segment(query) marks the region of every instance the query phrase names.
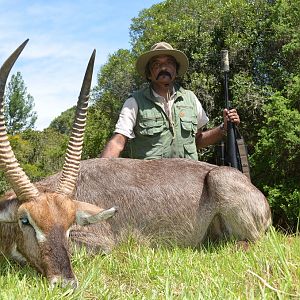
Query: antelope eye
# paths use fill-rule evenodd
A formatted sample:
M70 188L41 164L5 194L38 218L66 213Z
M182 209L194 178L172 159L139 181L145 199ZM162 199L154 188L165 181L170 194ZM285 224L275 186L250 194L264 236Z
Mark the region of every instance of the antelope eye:
M23 226L24 225L30 225L30 223L27 217L22 217L24 218L20 218L20 220Z

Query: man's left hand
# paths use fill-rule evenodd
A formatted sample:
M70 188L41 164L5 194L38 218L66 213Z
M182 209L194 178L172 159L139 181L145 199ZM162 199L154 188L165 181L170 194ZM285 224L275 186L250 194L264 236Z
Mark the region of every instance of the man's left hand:
M239 125L240 123L240 118L236 110L237 109L233 109L227 110L229 109L224 109L223 112L224 125L224 129L227 129L227 122L229 121L235 124L235 125Z

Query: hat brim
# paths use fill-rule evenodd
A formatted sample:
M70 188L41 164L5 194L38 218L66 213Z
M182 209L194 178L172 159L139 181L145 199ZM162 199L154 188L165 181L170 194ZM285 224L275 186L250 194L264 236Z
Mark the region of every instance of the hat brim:
M178 50L172 49L174 50L167 50L165 49L159 50L160 49L156 50L149 51L143 54L137 59L136 64L136 69L139 74L145 78L146 78L146 75L145 70L148 63L150 59L156 56L163 55L169 55L175 58L177 62L179 65L179 67L177 71L178 76L182 76L186 73L189 64L188 59L184 53Z

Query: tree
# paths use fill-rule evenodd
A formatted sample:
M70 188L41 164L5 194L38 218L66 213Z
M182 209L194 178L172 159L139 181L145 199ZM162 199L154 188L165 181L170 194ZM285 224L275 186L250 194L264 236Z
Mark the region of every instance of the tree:
M5 95L5 114L7 130L9 134L17 133L30 128L33 128L37 118L37 115L35 111L33 111L34 105L34 99L31 95L27 93L27 88L26 88L20 72L17 72L17 74L11 76L11 79L8 85L7 91Z
M56 130L51 128L47 128L40 132L39 131L29 130L24 131L21 135L22 139L28 142L31 146L31 150L28 154L26 158L22 160L24 168L29 164L35 166L37 170L36 174L28 172L28 175L35 180L42 178L61 170L63 165L64 160L69 136L61 133ZM20 157L17 150L15 150L18 157Z
M111 137L123 103L133 90L137 89L138 76L135 72L134 67L134 57L130 51L121 49L109 57L109 61L102 67L98 73L97 84L94 88L91 94L91 102L92 104L88 111L87 123L84 142L83 155L84 158L97 157L104 147L107 140Z
M49 128L42 131L35 131L31 129L25 130L23 132L9 136L10 144L18 161L25 172L32 181L37 181L61 170L63 165L68 141L68 136L53 129ZM2 171L0 169L0 195L10 187Z
M63 112L50 123L49 128L51 128L63 134L69 135L71 131L72 128L75 115L76 106L72 106L74 107L70 108Z
M263 107L266 120L258 132L259 140L255 146L255 152L251 158L254 166L253 173L255 180L262 190L268 193L268 197L273 209L273 217L275 222L283 227L291 227L295 229L299 220L300 191L299 187L300 177L299 171L300 161L300 114L299 110L293 108L293 101L289 100L278 93L273 95Z

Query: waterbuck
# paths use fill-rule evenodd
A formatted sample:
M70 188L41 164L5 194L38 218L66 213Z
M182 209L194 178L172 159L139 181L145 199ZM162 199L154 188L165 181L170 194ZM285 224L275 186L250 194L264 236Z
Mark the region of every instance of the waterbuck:
M9 72L28 41L27 39L23 44L18 47L2 66L0 70L0 167L4 172L15 194L7 193L0 202L0 253L10 256L21 263L28 262L49 279L52 285L59 281L63 284L69 284L73 287L77 287L77 280L73 273L70 262L68 246L68 240L71 226L76 223L82 226L100 221L114 215L115 209L104 210L92 204L73 200L72 194L77 178L81 155L87 108L95 56L95 50L93 53L88 64L77 105L75 119L68 146L63 170L56 189L48 192L39 190L36 186L32 184L18 163L11 148L6 131L3 110L5 86Z
M77 282L71 268L68 250L68 239L96 251L108 252L129 233L151 241L196 247L206 239L219 239L233 237L242 241L256 241L271 224L271 215L268 203L264 196L249 180L245 175L233 168L184 159L138 160L128 159L108 159L98 158L79 162L81 151L87 101L90 86L93 55L90 61L81 90L74 124L62 173L53 175L34 185L29 180L19 166L9 145L5 128L2 108L5 83L9 70L24 46L21 45L0 70L1 95L0 136L0 163L15 193L7 193L0 203L0 250L18 261L27 261L48 278L52 284L60 281L76 286ZM116 210L114 206L118 207L118 213L110 219Z

